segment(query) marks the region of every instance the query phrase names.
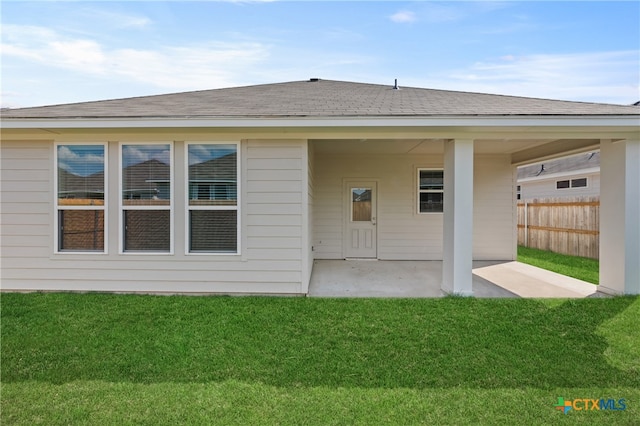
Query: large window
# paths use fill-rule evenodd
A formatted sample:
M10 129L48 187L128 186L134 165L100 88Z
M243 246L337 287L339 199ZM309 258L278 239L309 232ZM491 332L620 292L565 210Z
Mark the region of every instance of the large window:
M123 252L172 252L172 144L121 144L121 187L122 241L121 246Z
M55 149L55 157L57 173L55 182L57 194L56 201L56 252L105 252L105 246L105 148L105 144L56 144Z
M443 208L444 186L443 171L442 169L418 169L418 209L419 213L443 213Z
M187 159L188 163L187 172L187 217L188 253L238 253L238 172L239 168L238 145L234 143L187 143Z

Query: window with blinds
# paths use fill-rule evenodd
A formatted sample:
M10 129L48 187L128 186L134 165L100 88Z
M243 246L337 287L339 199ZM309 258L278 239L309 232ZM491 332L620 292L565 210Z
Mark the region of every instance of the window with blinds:
M418 209L419 213L442 213L443 211L444 188L443 169L418 169Z
M105 144L57 144L55 148L55 159L57 172L56 177L56 247L56 252L105 252L105 174Z
M172 144L121 144L121 184L122 252L172 252Z
M238 253L238 163L238 143L186 143L188 161L187 182L188 252L193 253Z

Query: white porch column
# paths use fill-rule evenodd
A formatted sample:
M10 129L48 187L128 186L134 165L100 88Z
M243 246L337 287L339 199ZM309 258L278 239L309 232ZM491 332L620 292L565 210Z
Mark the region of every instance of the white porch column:
M640 140L631 140L615 142L608 140L601 140L600 235L600 290L607 293L618 294L640 294Z
M443 247L443 279L441 289L447 294L472 295L472 265L473 233L473 166L474 144L473 140L463 140L458 139L445 141L444 150L444 224Z

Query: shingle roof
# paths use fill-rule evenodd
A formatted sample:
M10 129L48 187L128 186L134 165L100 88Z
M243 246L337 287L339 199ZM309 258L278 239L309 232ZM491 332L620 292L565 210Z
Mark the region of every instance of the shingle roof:
M287 117L317 117L434 116L573 115L640 115L640 107L630 106L553 100L406 87L396 90L391 86L315 79L303 81L209 90L121 99L27 108L2 110L3 118L117 118L190 117L197 118L212 117L250 117L254 118Z

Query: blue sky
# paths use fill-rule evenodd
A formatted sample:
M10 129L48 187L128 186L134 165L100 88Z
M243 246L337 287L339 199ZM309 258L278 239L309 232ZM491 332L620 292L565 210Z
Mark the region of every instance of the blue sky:
M39 2L3 0L1 13L2 35L2 107L19 107L65 103L269 83L304 80L310 77L391 85L396 77L400 85L559 99L627 104L640 100L640 2L588 1L551 2L498 1L494 2L430 1L347 2L279 1L122 1L45 1Z

